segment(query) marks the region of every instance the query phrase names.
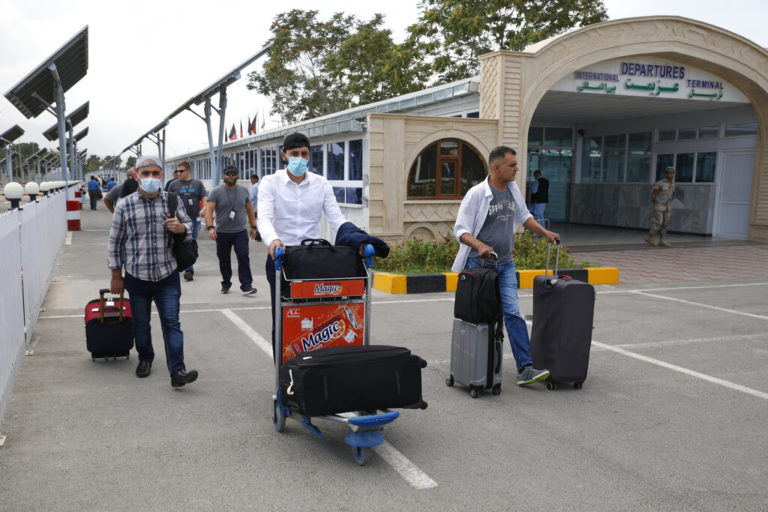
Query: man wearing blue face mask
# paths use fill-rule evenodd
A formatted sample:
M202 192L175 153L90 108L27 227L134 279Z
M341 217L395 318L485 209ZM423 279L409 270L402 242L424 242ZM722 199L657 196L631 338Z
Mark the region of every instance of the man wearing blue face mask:
M149 376L154 355L150 327L151 305L155 301L162 328L168 369L171 375L171 386L177 388L195 381L199 373L195 370L187 371L184 364L183 347L183 334L180 328L179 316L181 289L176 260L171 249L171 234L184 234L190 238L192 231L192 223L182 202L170 206L167 193L161 191L163 173L159 159L153 156L141 156L137 162L136 172L139 183L139 190L120 201L114 210L108 244L108 265L111 270L111 293L121 294L125 288L129 293L133 316L132 321L139 361L136 371L137 377L144 378Z
M287 164L285 168L262 178L258 191L257 212L257 225L263 241L268 247L268 253L266 264L266 275L271 291L272 309L274 322L274 296L275 278L274 255L276 248L299 245L303 239L319 238L318 228L323 212L334 232L347 221L340 209L331 186L324 177L307 171L310 154L310 143L305 134L293 133L285 137L281 154L282 160ZM274 349L274 324L272 336Z

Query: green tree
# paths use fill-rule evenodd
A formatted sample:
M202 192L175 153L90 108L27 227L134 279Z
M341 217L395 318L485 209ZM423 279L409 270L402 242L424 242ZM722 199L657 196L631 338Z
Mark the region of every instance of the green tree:
M248 88L270 97L272 101L271 113L279 115L289 123L321 116L359 105L381 100L422 87L419 76L426 76L427 68L415 62L418 53L413 45L395 45L388 30L383 28L384 16L377 14L367 21L360 21L354 16L336 13L327 21L318 20L318 11L306 11L295 9L276 16L270 28L273 35L268 42L272 47L261 72L250 72Z
M431 66L438 84L475 76L479 71L478 56L497 50L520 51L530 44L540 41L570 29L606 20L607 16L602 0L422 0L419 5L421 14L417 23L409 27L408 43L419 51Z
M97 155L89 155L87 158L85 163L83 167L84 172L90 172L99 170L104 164L102 158Z

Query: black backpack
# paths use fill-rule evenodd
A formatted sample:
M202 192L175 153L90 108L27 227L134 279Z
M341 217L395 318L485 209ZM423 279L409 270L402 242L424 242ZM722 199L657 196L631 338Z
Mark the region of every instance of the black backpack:
M491 324L497 320L501 312L501 306L497 267L477 266L464 271L459 274L455 297L454 310L454 317L475 324L485 323Z
M198 247L196 239L191 238L187 239L186 233L180 234L170 233L170 246L177 263L176 271L182 272L195 263L198 257ZM179 200L177 194L172 192L167 192L168 198L169 211L172 213L176 211L176 208L171 208L170 204L178 204Z

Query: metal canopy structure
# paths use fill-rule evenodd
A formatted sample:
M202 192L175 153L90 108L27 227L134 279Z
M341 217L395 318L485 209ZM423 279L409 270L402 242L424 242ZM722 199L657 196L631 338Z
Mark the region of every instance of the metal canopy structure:
M41 157L47 153L48 149L46 148L41 148L36 152L32 155L26 158L22 164L22 169L19 173L23 173L23 166L33 159L37 159L37 179L40 180L40 165ZM27 173L28 179L31 179L31 169L29 169L29 165L27 165Z
M9 182L13 180L12 151L12 143L24 134L24 131L19 125L15 125L0 135L0 142L5 143L6 145L6 156L5 160L7 173Z
M89 129L90 128L86 127L74 136L74 141L78 142L83 138L88 135Z
M134 152L138 158L142 153L142 149L141 145L144 139L146 138L155 143L158 148L158 156L161 162L161 165L164 170L165 164L165 129L170 122L167 118L160 123L141 136L133 143L121 151L121 154L130 150Z
M268 52L270 46L268 45L198 94L193 97L171 113L166 120L168 121L183 112L188 110L204 121L207 127L213 186L218 186L220 178L219 172L222 162L222 150L225 128L225 116L227 104L227 87L241 78L240 71ZM211 122L211 112L212 108L219 114L219 127L218 148L214 150ZM191 108L194 105L199 105L204 102L204 115L200 115ZM211 98L219 93L219 105L218 109L212 106Z
M88 67L88 25L84 28L17 84L5 93L5 97L23 114L28 118L36 117L44 111L52 112L58 118L58 133L62 176L66 186L68 178L66 155L66 123L64 93L72 87L86 75ZM68 187L65 188L67 199L69 199ZM55 103L55 110L51 105Z
M89 114L89 101L87 101L66 117L67 126L72 128L76 126L81 122L86 119ZM43 134L46 139L50 141L56 140L57 136L58 125L55 124L43 133Z

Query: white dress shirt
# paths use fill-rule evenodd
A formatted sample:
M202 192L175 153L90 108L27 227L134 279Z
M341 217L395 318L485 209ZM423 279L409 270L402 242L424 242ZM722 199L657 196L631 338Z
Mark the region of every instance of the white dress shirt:
M465 233L470 233L473 237L477 237L485 222L493 195L487 177L484 181L472 187L467 193L461 203L454 228L454 234L459 242L460 247L451 270L455 272L461 272L464 268L472 247L461 242L461 236ZM507 186L512 193L516 205L515 230L533 216L527 210L520 190L514 181L510 181Z
M289 177L286 170L282 169L271 175L264 176L259 183L257 209L257 226L264 242L268 246L274 239L280 239L285 246L299 245L303 239L318 238L320 221L324 212L327 220L334 231L347 221L339 207L332 188L325 178L311 172L307 172L304 179L298 184L293 182Z

